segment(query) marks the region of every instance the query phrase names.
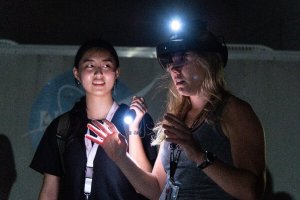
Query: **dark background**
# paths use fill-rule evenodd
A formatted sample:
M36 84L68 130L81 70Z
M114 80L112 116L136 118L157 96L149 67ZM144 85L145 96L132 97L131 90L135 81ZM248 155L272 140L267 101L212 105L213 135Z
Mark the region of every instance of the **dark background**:
M110 41L117 46L154 46L167 37L167 22L172 16L177 15L185 19L193 19L200 18L208 21L209 29L219 35L223 35L228 43L257 44L265 45L278 50L300 50L300 0L294 0L192 0L188 1L170 0L127 0L82 0L78 1L54 0L0 0L0 39L12 40L20 44L44 44L67 45L78 45L87 39L95 37L101 37Z

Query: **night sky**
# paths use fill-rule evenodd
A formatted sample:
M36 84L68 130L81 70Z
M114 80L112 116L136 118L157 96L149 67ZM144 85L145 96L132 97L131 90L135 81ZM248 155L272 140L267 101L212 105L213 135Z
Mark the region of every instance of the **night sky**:
M224 36L227 43L258 44L265 45L277 50L300 50L300 0L254 0L250 1L240 0L192 0L188 1L170 0L151 1L141 0L130 1L122 0L117 1L111 0L100 0L96 1L88 0L73 1L45 0L0 0L0 38L12 40L20 44L44 44L67 45L79 45L87 39L101 37L108 40L116 46L154 46L168 37L167 23L174 15L184 19L202 19L207 21L209 29L216 34Z

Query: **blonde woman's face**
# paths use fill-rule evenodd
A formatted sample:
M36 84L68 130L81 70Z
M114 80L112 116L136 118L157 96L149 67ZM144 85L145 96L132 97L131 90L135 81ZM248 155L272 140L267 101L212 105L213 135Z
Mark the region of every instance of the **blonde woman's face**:
M192 52L187 52L183 54L176 54L172 57L173 63L172 63L168 66L168 70L172 78L174 84L179 94L186 96L193 96L198 95L205 77L205 72L204 65L199 58L198 55Z

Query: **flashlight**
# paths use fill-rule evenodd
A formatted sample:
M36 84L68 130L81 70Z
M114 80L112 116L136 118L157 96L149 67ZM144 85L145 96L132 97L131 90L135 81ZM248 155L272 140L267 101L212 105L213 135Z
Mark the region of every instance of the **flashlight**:
M136 114L135 110L131 109L127 111L124 118L124 122L129 125L130 124L132 123L136 116Z

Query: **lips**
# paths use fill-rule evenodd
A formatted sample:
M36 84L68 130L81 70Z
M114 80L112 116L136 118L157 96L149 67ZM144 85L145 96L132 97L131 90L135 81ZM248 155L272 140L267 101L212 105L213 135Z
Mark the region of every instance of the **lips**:
M176 85L180 85L184 83L185 81L181 79L176 79L175 82Z
M104 85L106 83L103 81L93 81L93 85L100 86Z

